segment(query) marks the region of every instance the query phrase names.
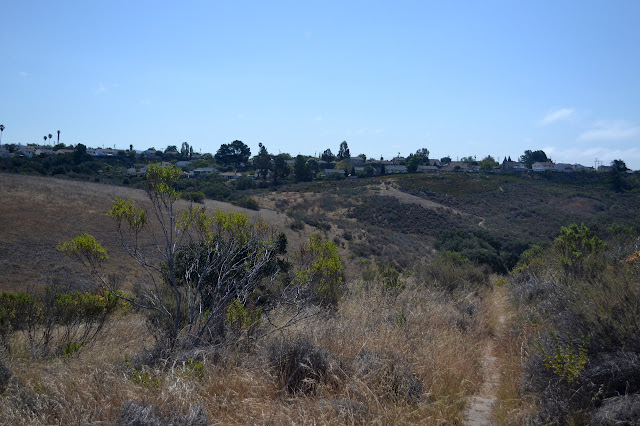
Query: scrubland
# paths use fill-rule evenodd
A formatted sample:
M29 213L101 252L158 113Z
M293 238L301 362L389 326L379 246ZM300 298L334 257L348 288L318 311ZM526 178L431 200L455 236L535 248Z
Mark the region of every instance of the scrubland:
M135 298L145 274L123 252L110 218L105 216L115 197L128 198L148 208L144 191L96 184L0 174L2 289L20 297L3 294L0 309L0 424L461 424L474 421L496 424L632 424L640 419L640 295L638 291L640 272L636 219L625 210L637 204L637 195L627 193L617 198L598 185L589 194L582 183L551 183L547 187L506 176L500 182L470 175L466 193L459 176L372 182L369 186L355 182L317 184L252 195L263 209L258 212L208 200L203 204L210 210L243 211L251 222L261 217L270 227L286 236L289 250L280 259L286 267L271 280L272 294L260 286L260 297L245 299L247 310L226 311L221 338L197 344L165 346L157 320L145 310L111 298L95 275L76 265L54 247L85 231L97 237L111 257L104 263L106 282L117 286L126 297ZM314 294L326 296L326 287L313 284L314 276L301 274L306 244L312 234L336 248L343 269L328 303L307 302L297 307L272 295L306 291L300 277ZM505 209L506 194L518 191L546 200L543 206ZM489 409L479 418L469 418L474 395L486 398ZM535 244L515 258L505 244L526 240ZM532 220L553 217L550 225L527 232ZM486 192L495 205L469 195ZM508 265L509 273L496 274L496 265ZM581 218L591 226L567 226ZM588 198L590 211L576 210ZM464 233L439 233L456 227ZM178 201L181 210L191 204ZM494 375L497 383L486 386Z

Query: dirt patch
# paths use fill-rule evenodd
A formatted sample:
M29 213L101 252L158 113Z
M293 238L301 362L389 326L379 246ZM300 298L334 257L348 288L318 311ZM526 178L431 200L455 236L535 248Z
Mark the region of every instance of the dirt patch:
M470 216L470 215L461 211L436 202L424 199L401 191L395 184L391 183L389 186L387 181L383 182L373 190L369 190L369 192L378 195L385 195L394 197L400 202L406 204L417 204L430 210L443 209L453 214L458 214L464 216Z
M591 198L581 197L573 197L568 199L556 200L549 203L550 205L554 206L567 213L573 214L584 215L596 213L603 210L602 204L597 200Z

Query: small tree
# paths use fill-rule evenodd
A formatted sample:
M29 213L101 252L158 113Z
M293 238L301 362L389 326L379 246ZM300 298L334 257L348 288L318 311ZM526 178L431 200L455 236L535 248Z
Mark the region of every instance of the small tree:
M259 143L259 152L255 160L254 164L259 175L262 179L266 179L269 171L272 169L271 156L268 152L265 146L261 143Z
M312 180L312 173L308 165L306 159L302 155L298 155L295 160L294 167L294 176L296 182L304 182Z
M326 149L322 154L321 156L321 160L323 161L330 162L335 160L335 157L330 149Z
M418 170L418 166L422 164L422 158L417 155L412 154L407 161L407 171L410 173L414 173Z
M279 246L276 236L263 221L252 223L242 213L225 213L218 210L209 215L205 209L192 206L180 212L175 206L180 194L174 189L181 172L178 167L152 165L147 168L147 193L151 203L151 212L135 206L131 200L116 199L108 215L113 219L124 250L146 271L148 280L141 284L135 298L119 295L106 278L101 265L106 259L106 251L90 236L81 236L62 246L66 253L83 263L111 293L146 311L158 339L170 350L219 341L224 338L224 320L229 306L255 304L259 293L264 295L267 287L277 272L276 257ZM148 253L145 248L152 246L156 253ZM156 224L150 224L149 219L154 220Z
M350 151L348 147L348 145L346 141L342 141L344 142L341 142L337 156L338 161L351 158L350 157Z
M279 154L274 157L273 174L273 179L274 183L282 179L286 179L290 172L289 166L287 162L287 154Z

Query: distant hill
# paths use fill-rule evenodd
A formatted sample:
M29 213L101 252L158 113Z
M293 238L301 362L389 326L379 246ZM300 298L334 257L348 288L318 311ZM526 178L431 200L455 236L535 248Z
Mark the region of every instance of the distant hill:
M374 178L281 185L274 188L241 190L231 184L227 186L236 198L252 196L262 208L259 212L243 209L228 203L206 200L207 208L240 209L251 217L258 214L276 229L286 233L290 247L297 247L315 232L338 243L349 262L349 269L355 271L374 259L407 270L433 256L435 246L475 253L497 250L487 262L496 268L513 263L519 253L530 244L545 244L551 242L561 227L574 222L587 224L596 234L606 236L613 224L632 228L637 232L640 228L640 197L637 189L618 192L611 190L605 178L596 174L573 174L535 175L442 173L386 176ZM109 266L121 276L123 286L130 286L141 271L135 269L119 247L111 220L105 214L115 197L130 197L143 204L147 197L143 190L97 183L0 173L0 290L12 290L29 285L39 286L57 279L75 286L85 285L93 280L54 249L57 244L83 232L91 233L105 245L111 257ZM462 242L449 244L454 237L450 230L460 231L454 236Z

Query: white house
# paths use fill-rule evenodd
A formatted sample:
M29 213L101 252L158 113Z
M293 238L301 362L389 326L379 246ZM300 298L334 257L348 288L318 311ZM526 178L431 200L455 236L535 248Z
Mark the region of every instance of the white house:
M532 170L536 172L543 172L556 169L555 168L555 164L552 162L536 162L532 164Z

